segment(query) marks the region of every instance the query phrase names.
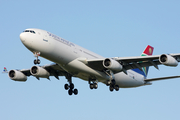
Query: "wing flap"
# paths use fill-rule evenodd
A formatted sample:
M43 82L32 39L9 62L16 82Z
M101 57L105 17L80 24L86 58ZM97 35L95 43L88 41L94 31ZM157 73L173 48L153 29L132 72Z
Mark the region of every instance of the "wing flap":
M143 62L138 63L134 64L136 63L130 63L122 66L126 69L126 70L139 68L140 67L154 66L157 65L155 66L162 64L158 61L153 61L153 65L152 62L147 61L143 61ZM141 70L141 69L140 68L140 70Z
M103 60L105 59L98 60L100 59L96 60L88 60L88 64L87 65L93 69L100 71L102 71L106 68L103 66Z

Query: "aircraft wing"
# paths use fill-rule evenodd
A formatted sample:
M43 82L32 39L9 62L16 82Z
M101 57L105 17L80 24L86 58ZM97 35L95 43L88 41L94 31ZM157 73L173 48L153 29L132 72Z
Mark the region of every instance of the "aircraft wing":
M66 72L66 71L63 70L58 64L54 63L51 64L42 66L39 67L46 69L44 70L47 70L50 74L50 76L53 76L57 78L58 79L60 78L57 76L64 76ZM18 71L22 72L24 75L28 76L31 76L32 75L30 71L30 69L23 69ZM37 79L39 79L38 77Z
M123 67L123 72L127 71L126 70L138 68L139 68L141 71L143 66L144 67L153 66L158 69L158 65L163 64L159 59L162 55L154 55L150 56L145 56L129 57L121 57L109 58L112 59L120 63ZM88 64L88 66L92 68L97 70L102 71L105 69L106 69L103 65L103 61L106 59L90 59L92 60L87 60ZM180 53L176 54L167 54L169 55L163 54L164 55L168 56L166 60L168 60L168 62L172 60L175 61L180 62ZM165 65L170 66L172 65L169 65L164 63ZM114 73L116 73L115 71Z

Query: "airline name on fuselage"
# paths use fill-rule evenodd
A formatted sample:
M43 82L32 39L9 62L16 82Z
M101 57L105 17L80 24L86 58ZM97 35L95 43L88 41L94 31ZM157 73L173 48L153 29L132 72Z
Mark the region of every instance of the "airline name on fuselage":
M72 46L76 46L74 44L66 40L55 35L49 32L47 32L49 36L60 42L65 44L71 47Z

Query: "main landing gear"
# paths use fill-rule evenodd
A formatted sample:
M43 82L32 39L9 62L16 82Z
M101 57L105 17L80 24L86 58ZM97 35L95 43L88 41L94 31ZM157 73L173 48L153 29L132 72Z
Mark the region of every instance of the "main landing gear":
M34 55L36 58L34 61L35 66L36 64L40 64L40 59L39 61L38 56L40 56L40 52L34 52Z
M97 81L95 80L91 80L90 78L89 83L90 89L97 89L98 87Z
M108 80L106 85L109 86L109 90L112 92L115 88L116 91L119 91L119 87L120 86L116 85L116 82L113 78L113 80L109 81Z
M107 86L109 86L109 90L112 92L115 88L116 91L119 91L119 85L117 85L115 80L114 77L114 73L110 70L106 70L105 72L111 79L112 80L107 80L106 83Z
M68 90L68 94L71 95L74 93L74 95L77 95L78 94L78 90L76 89L74 89L74 84L72 82L72 75L71 75L67 73L66 78L68 80L69 84L65 84L64 86L65 90Z

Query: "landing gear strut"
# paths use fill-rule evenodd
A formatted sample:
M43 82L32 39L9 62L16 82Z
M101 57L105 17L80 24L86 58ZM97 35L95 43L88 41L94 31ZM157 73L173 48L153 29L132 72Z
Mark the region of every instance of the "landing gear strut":
M39 61L38 56L40 56L40 52L34 52L34 55L36 58L34 61L35 66L36 64L40 64L40 59Z
M116 91L119 91L119 85L117 85L115 79L114 78L114 74L111 70L107 70L105 71L104 71L107 75L111 77L111 80L106 81L106 85L109 86L109 90L112 92L115 88Z
M72 75L71 75L68 73L67 72L66 79L68 80L69 84L65 84L64 86L65 90L68 90L68 94L71 95L74 93L74 95L77 95L78 94L78 90L76 89L74 89L74 84L72 82Z

